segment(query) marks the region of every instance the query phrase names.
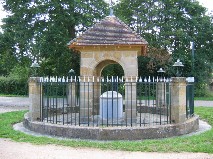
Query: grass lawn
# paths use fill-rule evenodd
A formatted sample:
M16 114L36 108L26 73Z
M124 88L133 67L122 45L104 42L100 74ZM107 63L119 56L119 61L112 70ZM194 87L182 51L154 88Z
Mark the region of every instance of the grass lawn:
M0 114L0 138L9 138L15 141L20 142L27 142L35 144L51 144L67 146L74 147L84 147L104 149L119 150L132 151L155 152L196 152L213 153L213 129L199 135L188 137L178 137L163 139L154 140L132 141L114 141L104 142L84 140L62 140L44 137L36 137L29 135L27 135L21 132L13 130L12 125L23 120L23 116L26 111L20 111L16 112L12 112ZM213 108L203 107L195 107L195 111L202 119L206 121L213 127Z
M0 97L28 97L28 95L19 95L5 94L0 94Z
M213 97L195 97L195 100L200 100L209 101L213 101Z

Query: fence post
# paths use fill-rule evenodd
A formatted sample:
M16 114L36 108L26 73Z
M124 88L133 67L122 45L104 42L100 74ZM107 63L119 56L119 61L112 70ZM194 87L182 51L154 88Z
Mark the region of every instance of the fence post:
M29 82L29 98L30 102L29 109L29 119L32 121L40 120L41 112L40 105L41 101L40 96L41 98L41 88L39 83L40 79L40 77L30 77Z
M172 77L171 88L171 121L174 123L182 123L186 121L186 78L184 77Z

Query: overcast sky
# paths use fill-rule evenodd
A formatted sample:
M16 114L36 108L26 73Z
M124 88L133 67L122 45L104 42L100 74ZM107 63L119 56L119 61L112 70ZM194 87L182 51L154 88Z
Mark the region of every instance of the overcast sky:
M208 8L209 11L213 11L213 0L198 0L200 3L202 5L207 8ZM0 26L2 24L1 21L2 18L6 17L6 13L4 12L1 4L2 0L0 0ZM109 2L111 0L104 0ZM115 1L117 0L112 0Z

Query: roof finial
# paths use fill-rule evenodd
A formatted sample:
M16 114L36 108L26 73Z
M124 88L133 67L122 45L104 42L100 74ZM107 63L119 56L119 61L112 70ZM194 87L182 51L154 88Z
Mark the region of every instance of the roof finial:
M113 4L112 0L110 0L110 16L111 16L115 15L113 13L113 7L112 9Z
M115 15L113 13L113 8L110 8L110 16L111 16Z

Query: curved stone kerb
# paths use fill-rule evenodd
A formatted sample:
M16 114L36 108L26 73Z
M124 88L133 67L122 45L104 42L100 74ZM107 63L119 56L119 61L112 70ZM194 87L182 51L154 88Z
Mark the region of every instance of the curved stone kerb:
M199 127L199 118L196 116L189 119L185 122L183 123L173 124L163 125L148 127L105 127L107 128L99 127L91 127L60 125L54 124L34 121L34 122L30 121L26 115L25 118L23 122L24 127L32 131L34 131L42 134L58 136L58 137L71 138L85 139L102 140L137 140L148 139L165 138L169 137L178 136L191 133L191 132L195 132Z

